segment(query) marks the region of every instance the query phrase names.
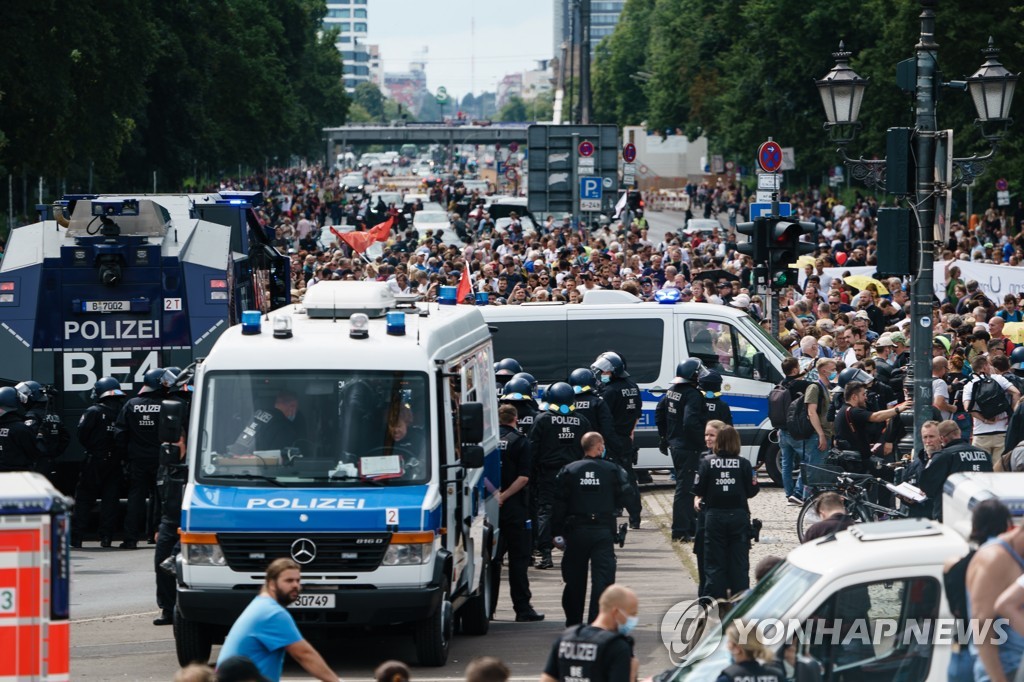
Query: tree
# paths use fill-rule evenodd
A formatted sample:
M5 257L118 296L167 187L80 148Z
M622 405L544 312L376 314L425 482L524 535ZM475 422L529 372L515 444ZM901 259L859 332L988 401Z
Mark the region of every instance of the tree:
M502 106L495 119L502 122L524 122L528 120L527 105L520 96L513 96Z
M376 84L366 81L358 84L355 88L352 97L354 103L360 105L371 116L371 120L379 120L383 118L384 112L384 97Z
M655 6L655 0L627 0L613 33L598 44L593 70L593 112L595 121L599 123L615 123L621 126L640 124L647 116L648 100L642 84L648 79L646 75L651 31L651 16Z

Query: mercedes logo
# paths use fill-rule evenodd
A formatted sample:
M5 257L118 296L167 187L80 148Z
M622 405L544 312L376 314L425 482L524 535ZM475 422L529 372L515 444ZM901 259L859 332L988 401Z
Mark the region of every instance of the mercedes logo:
M317 548L314 542L307 538L300 538L292 543L290 552L293 559L300 565L306 565L312 562L316 557Z

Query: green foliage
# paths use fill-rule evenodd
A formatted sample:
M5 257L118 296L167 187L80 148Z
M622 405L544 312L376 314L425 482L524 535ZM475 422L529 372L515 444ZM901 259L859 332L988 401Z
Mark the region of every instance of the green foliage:
M495 120L503 122L523 122L528 120L527 105L521 97L517 96L513 96L501 107Z
M384 114L384 97L376 84L369 82L361 82L355 87L352 95L353 103L359 105L368 113L371 118L365 120L380 120Z
M0 68L3 93L0 110L0 165L9 171L71 178L71 186L82 181L92 167L98 190L125 190L150 186L152 171L157 171L161 187L176 189L187 176L210 175L239 166L262 167L268 158L321 153L321 127L344 123L349 101L341 82L342 66L332 32L319 33L327 4L322 0L177 0L168 4L149 0L81 0L77 2L14 0L6 4L0 35L6 50Z
M639 125L647 114L648 100L643 84L646 79L648 53L647 46L651 37L651 15L654 10L655 0L627 0L614 33L601 41L598 46L592 72L593 114L596 123L616 123L620 125Z

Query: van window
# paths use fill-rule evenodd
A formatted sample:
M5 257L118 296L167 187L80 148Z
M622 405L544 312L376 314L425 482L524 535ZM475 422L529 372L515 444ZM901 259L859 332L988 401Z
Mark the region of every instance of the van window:
M612 320L607 319L591 320L573 320L569 322L568 354L568 371L581 367L589 367L602 352L611 350L617 352L626 364L631 379L639 384L656 382L661 372L664 338L664 321L659 318Z
M707 369L714 370L725 376L735 376L753 379L754 373L753 359L758 350L744 334L731 324L719 321L691 319L685 321L685 335L689 357L699 358Z
M827 679L900 680L904 682L923 682L927 679L933 650L932 633L922 631L926 623L935 624L941 593L938 581L930 576L865 583L844 588L831 596L803 625L807 637L803 648L824 667Z
M499 330L491 336L496 360L510 357L516 359L525 371L529 372L541 383L548 383L566 380L566 328L563 321L513 321L494 324ZM588 368L592 360L596 358L596 353L587 363Z

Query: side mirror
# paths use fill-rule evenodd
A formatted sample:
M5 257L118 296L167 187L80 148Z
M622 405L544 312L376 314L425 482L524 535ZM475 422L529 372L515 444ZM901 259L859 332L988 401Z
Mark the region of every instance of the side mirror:
M763 352L758 352L753 357L754 380L768 381L773 383L777 383L781 382L782 378L779 372L770 364Z
M161 443L175 443L181 439L185 404L179 401L166 400L161 402L161 408L158 429L158 438Z
M482 446L476 445L464 445L461 450L461 455L460 462L463 467L467 469L474 469L483 467L484 463L484 450Z
M484 440L483 415L483 411L484 407L482 403L463 403L460 408L460 439L462 443L475 444L479 444Z

